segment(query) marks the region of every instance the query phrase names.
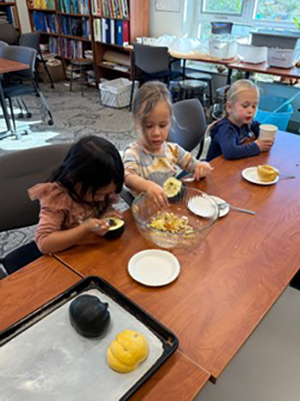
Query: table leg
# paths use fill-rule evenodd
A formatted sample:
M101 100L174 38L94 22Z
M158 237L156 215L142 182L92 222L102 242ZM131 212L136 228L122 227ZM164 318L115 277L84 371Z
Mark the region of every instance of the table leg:
M251 72L249 71L245 71L245 79L249 79L250 77Z
M1 79L0 81L0 102L5 120L7 128L7 132L1 133L0 134L0 139L2 139L6 137L11 135L12 131L12 129L9 116L7 109L6 102L4 96Z
M230 68L228 68L227 83L227 85L231 85L231 83L232 69Z
M183 59L183 78L185 81L186 77L185 73L186 67L186 59Z

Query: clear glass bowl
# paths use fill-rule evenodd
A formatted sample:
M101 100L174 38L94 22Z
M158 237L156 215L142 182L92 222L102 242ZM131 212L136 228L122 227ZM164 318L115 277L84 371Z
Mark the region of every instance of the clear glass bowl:
M191 247L200 244L218 218L219 214L219 210L215 201L207 194L199 190L192 188L184 188L180 194L170 201L168 207L158 208L151 200L150 202L145 193L138 195L135 199L132 205L132 212L136 223L140 231L146 239L163 248L175 248ZM156 228L149 227L149 223L156 217L159 212L163 213L167 212L172 213L179 217L183 217L188 219L188 225L192 228L192 232L183 232L175 233L162 231ZM198 199L205 200L205 204L209 206L210 211L209 216L205 217L198 216L190 211L188 207L189 200L196 197Z

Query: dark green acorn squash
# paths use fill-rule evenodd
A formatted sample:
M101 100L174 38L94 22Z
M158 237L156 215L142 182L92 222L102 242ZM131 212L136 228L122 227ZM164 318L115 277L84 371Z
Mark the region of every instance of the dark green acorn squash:
M109 217L105 219L109 222L110 227L108 232L105 235L106 238L111 239L116 239L120 237L123 233L125 228L125 222L122 220L116 217Z
M101 302L99 298L91 295L86 294L80 296L73 300L69 308L69 313L70 321L75 330L82 336L91 338L100 336L104 331L108 325L110 321L110 314L108 310L108 303Z

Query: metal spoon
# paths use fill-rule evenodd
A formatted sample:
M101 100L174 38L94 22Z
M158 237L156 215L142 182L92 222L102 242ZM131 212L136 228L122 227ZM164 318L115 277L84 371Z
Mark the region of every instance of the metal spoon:
M292 179L296 178L295 175L279 175L279 179Z
M256 212L246 209L245 209L238 207L232 205L226 202L219 204L218 206L220 210L224 209L228 207L230 207L232 209L242 212L247 213L253 215L257 214L256 213Z

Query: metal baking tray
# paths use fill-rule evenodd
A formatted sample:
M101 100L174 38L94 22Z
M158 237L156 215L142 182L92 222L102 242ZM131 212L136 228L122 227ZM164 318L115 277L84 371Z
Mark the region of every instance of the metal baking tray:
M132 395L171 355L178 348L178 339L173 333L135 304L104 280L98 277L87 277L29 315L0 333L0 387L1 401L55 401L59 400L70 401L124 401L129 399ZM98 296L103 302L108 302L111 319L110 324L105 335L95 339L90 339L80 336L72 327L69 320L69 306L73 299L82 293L86 293ZM148 358L133 372L124 374L118 373L110 369L106 360L106 350L111 341L124 329L130 329L142 332L148 340L149 352Z

